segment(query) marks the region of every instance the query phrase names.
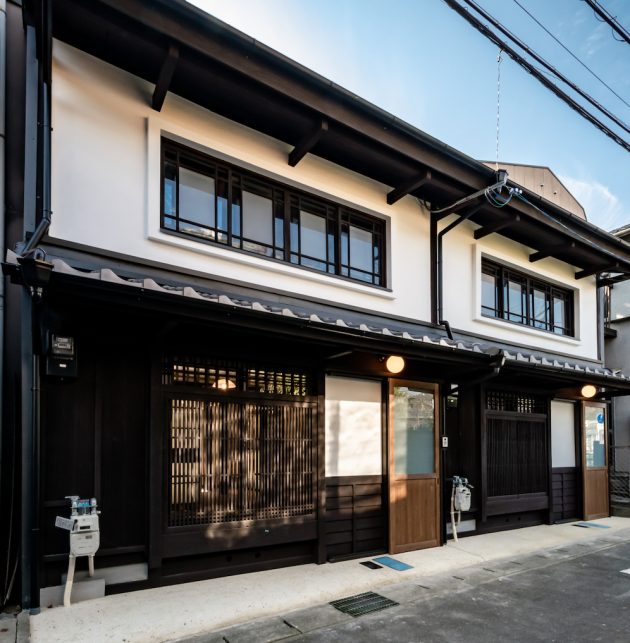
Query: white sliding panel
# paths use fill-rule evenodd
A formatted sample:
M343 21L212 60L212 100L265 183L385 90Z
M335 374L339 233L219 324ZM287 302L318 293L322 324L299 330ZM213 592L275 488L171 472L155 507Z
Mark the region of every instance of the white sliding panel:
M326 451L325 466L325 477L372 475L380 475L382 471L382 440L381 436L382 414L382 391L380 382L340 377L327 376L325 386L325 447Z
M551 403L551 430L552 464L552 468L571 467L575 467L576 463L575 456L574 403L570 402L553 400Z

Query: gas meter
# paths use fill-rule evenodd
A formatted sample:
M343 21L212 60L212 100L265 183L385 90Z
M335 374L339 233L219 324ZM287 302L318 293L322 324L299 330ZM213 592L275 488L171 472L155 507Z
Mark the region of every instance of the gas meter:
M90 577L94 575L94 556L99 547L100 541L99 516L100 512L98 512L96 498L86 499L81 499L77 496L67 496L71 503L71 518L57 516L55 526L69 530L70 546L69 565L64 594L64 606L69 606L75 568L76 558L82 556L88 556L89 573Z
M471 502L471 492L472 486L465 477L455 475L452 479L451 508L450 514L451 516L451 526L454 539L456 543L458 540L457 530L461 521L461 511L465 512L470 510Z
M456 511L465 512L470 510L471 502L471 489L467 486L460 485L455 488L455 495L454 502Z

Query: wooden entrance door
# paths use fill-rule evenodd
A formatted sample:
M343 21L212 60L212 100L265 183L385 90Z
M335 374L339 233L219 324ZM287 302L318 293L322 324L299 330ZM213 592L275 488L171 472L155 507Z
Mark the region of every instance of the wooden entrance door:
M437 438L438 416L438 394L436 385L396 381L390 385L388 434L389 439L389 540L391 553L397 553L440 545L439 514L439 464Z
M609 504L607 430L608 426L607 417L607 408L605 404L593 402L584 402L583 412L582 444L584 515L585 520L605 517L609 516Z

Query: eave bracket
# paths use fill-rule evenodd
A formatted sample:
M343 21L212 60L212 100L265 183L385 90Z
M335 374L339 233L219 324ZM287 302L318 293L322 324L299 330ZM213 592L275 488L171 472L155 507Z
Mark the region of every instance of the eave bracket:
M389 192L386 199L390 206L405 196L416 190L425 184L431 181L431 171L426 170Z
M512 226L520 221L520 215L516 215L513 217L507 218L496 223L478 228L474 233L474 239L479 240L489 235Z
M151 104L153 109L159 112L162 108L166 95L170 87L179 58L179 51L177 47L171 44L166 55L161 67L153 95Z
M555 256L559 252L569 249L575 248L575 242L567 243L558 243L545 246L533 253L529 257L529 261L533 263L542 259Z
M328 120L323 119L299 142L289 154L288 163L291 167L295 167L304 157L308 153L312 150L315 146L328 131Z

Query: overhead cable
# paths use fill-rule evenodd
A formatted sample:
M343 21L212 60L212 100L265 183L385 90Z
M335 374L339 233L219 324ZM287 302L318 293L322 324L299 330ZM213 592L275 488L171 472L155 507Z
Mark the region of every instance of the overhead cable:
M573 109L628 152L630 152L630 143L593 115L584 107L577 102L556 85L547 79L529 62L507 44L485 25L473 16L470 12L453 0L443 0L447 5L458 13L481 33L504 51L514 60L546 87Z
M517 0L513 0L517 6L518 6L542 29L558 44L595 78L622 102L629 108L630 104L621 96L597 74L587 65L550 31L531 13Z
M530 47L511 32L489 14L473 0L463 0L480 15L522 49L530 56L568 86L574 91L625 131L630 134L630 128L620 119L613 114L606 108L588 94L535 52Z
M613 16L601 5L595 0L583 0L592 8L596 15L600 17L603 22L609 24L613 31L613 37L620 42L624 41L630 45L630 34L617 19ZM615 37L614 33L621 35L621 40Z

